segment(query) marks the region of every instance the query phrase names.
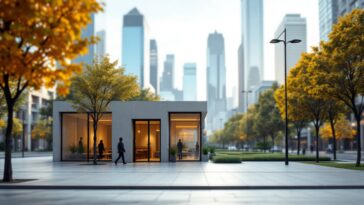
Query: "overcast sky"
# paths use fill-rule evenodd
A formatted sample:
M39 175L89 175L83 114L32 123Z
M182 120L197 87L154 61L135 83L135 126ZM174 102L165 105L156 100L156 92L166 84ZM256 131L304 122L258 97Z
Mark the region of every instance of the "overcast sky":
M149 26L149 36L157 40L159 63L159 75L161 75L166 54L170 53L175 54L176 62L176 87L182 88L182 67L185 62L197 62L198 92L198 100L206 100L206 61L207 39L209 33L217 31L223 34L225 41L225 50L227 74L227 95L231 97L233 86L237 87L237 69L238 64L237 53L241 40L241 9L240 0L107 0L105 12L96 16L96 31L106 29L106 51L114 59L121 61L121 40L122 16L135 7L144 15ZM274 37L275 31L282 20L284 15L288 13L298 13L307 19L307 35L308 47L318 44L319 40L318 11L318 0L264 0L264 68L265 80L274 80L274 46L268 42Z

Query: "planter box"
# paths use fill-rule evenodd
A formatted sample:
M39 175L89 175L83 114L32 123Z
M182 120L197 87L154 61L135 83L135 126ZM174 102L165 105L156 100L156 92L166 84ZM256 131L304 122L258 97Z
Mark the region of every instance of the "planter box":
M208 162L209 158L209 156L207 155L202 155L201 161L206 162Z
M170 162L176 162L176 155L170 155Z

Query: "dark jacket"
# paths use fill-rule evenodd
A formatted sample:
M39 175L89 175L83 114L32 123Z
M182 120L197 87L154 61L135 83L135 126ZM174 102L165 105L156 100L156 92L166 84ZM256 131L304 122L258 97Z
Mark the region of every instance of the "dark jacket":
M119 142L118 145L118 153L122 153L125 152L125 148L123 142Z
M178 152L182 152L183 147L183 143L182 142L178 142L177 144Z
M104 144L102 143L100 143L99 142L98 147L99 152L104 152L105 151Z

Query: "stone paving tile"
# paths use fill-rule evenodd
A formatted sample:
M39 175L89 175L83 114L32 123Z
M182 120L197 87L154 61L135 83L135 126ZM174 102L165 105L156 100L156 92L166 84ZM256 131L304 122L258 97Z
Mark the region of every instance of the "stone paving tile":
M120 165L116 166L111 163L105 163L99 166L85 165L81 162L52 162L52 157L39 157L35 158L13 159L14 178L35 179L38 180L21 183L25 185L149 185L161 185L165 186L172 185L227 186L250 185L364 185L364 172L360 171L348 170L298 163L291 162L289 166L285 166L282 162L245 162L241 164L222 164L191 162L175 163L130 163L124 166ZM0 172L2 172L3 164L3 160L0 160Z

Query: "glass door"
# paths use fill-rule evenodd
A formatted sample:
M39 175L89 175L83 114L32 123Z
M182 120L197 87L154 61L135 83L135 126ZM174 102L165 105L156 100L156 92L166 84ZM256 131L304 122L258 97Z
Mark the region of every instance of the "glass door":
M134 120L134 162L148 162L152 161L156 162L160 162L160 120Z

